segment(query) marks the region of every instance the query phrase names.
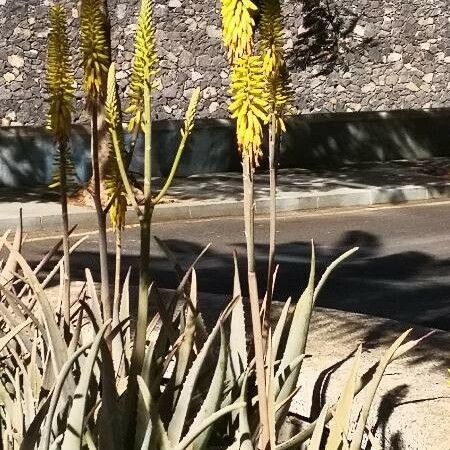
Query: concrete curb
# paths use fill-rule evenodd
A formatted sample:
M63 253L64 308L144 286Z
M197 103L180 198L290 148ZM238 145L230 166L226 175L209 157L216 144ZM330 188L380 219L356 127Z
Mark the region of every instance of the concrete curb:
M328 192L280 193L277 200L277 207L279 212L288 212L329 208L374 206L384 204L401 204L416 201L423 201L450 198L450 183L430 183L424 186L411 185L407 186L382 188L370 186L366 188L338 188ZM203 201L172 203L160 205L155 211L154 220L157 222L239 216L243 214L243 201L225 200L221 201ZM23 222L25 230L46 230L59 229L61 221L60 215L55 213L41 214L24 213ZM96 226L96 213L85 208L72 208L70 212L70 223L77 223L81 228ZM269 212L269 199L258 199L256 203L256 214L263 215ZM0 218L0 230L16 227L18 221L17 217ZM134 211L130 210L127 214L127 223L132 224L138 222ZM73 211L77 209L81 211Z

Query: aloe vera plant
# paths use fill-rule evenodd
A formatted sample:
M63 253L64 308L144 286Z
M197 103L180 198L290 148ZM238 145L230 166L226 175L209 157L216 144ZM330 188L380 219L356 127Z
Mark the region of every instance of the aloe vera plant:
M112 324L101 309L92 278L87 270L87 281L70 310L72 337L67 345L64 337L61 298L49 296L38 271L33 270L11 243L8 232L0 238L0 250L12 256L18 265L13 278L0 286L0 325L6 334L0 338L1 365L0 398L3 448L100 448L129 449L126 427L120 425L128 423L130 386L129 379L135 337L130 332L129 273L121 289L121 298L114 301ZM230 301L211 329L203 320L198 297L198 283L195 267L191 266L175 291L163 296L156 286L152 287L157 312L147 325L143 365L137 376L138 393L134 425L135 449L206 449L210 448L257 449L260 444L261 423L254 385L256 380L255 363L246 326L246 315L236 266L234 288ZM291 449L309 442L309 448L318 448L319 442L331 449L345 447L359 449L366 431L368 415L377 388L388 364L418 344L420 340L406 342L410 329L398 338L376 365L363 375L360 369L360 350L336 404L327 404L316 421L285 441L279 441L278 435L288 414L291 401L298 391L297 385L301 371L313 308L321 288L333 269L357 250L353 249L337 259L317 282L313 250L308 286L297 303L286 302L278 318L270 326L265 354L269 432L268 448ZM357 396L363 396L362 410L355 424L350 421ZM106 334L109 327L112 346L108 346Z
M150 228L153 211L169 189L193 126L200 92L196 89L188 107L173 167L162 189L155 193L151 185L151 94L157 70L152 12L153 0L143 0L137 29L135 62L131 81L130 130L133 134L131 148L124 149L121 103L117 94L114 63L106 67L107 60L102 56L103 35L95 36L96 21L84 21L85 54L98 44L97 61L86 58L85 67L93 64L84 85L96 108L104 108L112 143L112 171L109 175L109 209L119 237L125 221L126 199L138 215L141 229L141 262L138 299L131 297L129 270L122 284L116 270L115 295L110 299L108 281L103 277L100 297L90 270L85 270L85 282L73 301L66 295L52 295L47 286L59 280L60 292L66 292L68 257L87 239L83 237L67 249L70 230L65 225L63 237L33 269L20 252L25 239L20 226L13 237L8 230L0 238L0 289L0 440L3 449L93 449L228 450L297 449L306 444L310 449L361 449L365 436L376 446L376 439L367 428L369 413L380 381L389 364L417 345L421 340L407 340L410 329L402 334L366 373L361 373L362 350L358 348L350 373L335 404L327 403L316 420L283 441L280 432L288 417L293 399L299 392L299 382L315 303L329 275L358 249L348 250L329 265L318 278L313 243L311 247L311 266L307 285L297 301L286 300L278 317L271 318L270 300L260 309L256 280L253 235L253 182L262 144L262 128L269 118L281 124L282 112L276 109L267 84L270 80L266 68L272 57L252 54L255 5L249 0L223 0L224 41L233 67L231 88L233 99L230 109L237 120L238 142L244 165L245 213L250 301L250 318L242 293L236 254L234 258L234 288L217 320L211 324L204 321L195 266L208 249L208 245L185 272L163 241L157 241L181 278L176 290L163 293L150 278ZM144 205L139 205L128 176L128 164L138 131L145 132ZM53 114L54 132L62 123L61 142L67 141L69 105L58 103L55 95L53 107L64 105L64 114ZM85 0L85 17L98 18L100 2ZM45 275L41 272L63 244L64 254ZM71 100L69 83L56 92ZM52 69L68 61L52 61L49 80L53 80ZM364 398L355 422L357 396ZM64 16L59 6L52 11L58 21ZM149 296L152 300L153 315L148 316ZM266 7L274 7L277 14L277 3L267 0ZM100 241L100 253L106 249Z

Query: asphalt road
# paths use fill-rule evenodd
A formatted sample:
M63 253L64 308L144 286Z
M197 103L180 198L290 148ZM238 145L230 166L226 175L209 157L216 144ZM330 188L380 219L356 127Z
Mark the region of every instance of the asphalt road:
M450 330L450 201L417 205L282 214L279 219L277 233L279 271L275 299L284 300L291 295L296 300L305 286L309 270L310 250L310 239L314 237L317 259L317 268L319 275L335 257L352 247L359 246L359 252L339 267L323 290L318 302L322 306L363 313ZM245 244L242 219L236 218L219 218L217 219L153 224L153 233L165 242L186 268L204 246L211 242L212 246L197 267L199 290L229 295L232 290L232 251L237 249L243 276L245 271ZM95 279L99 279L95 231L72 258L73 277L83 280L85 267L91 268ZM152 247L152 268L155 279L161 287L175 287L178 280L171 266L154 241ZM268 225L267 218L258 218L256 222L256 253L260 278L260 292L263 293L266 267ZM124 231L123 267L133 266L132 279L136 283L139 247L139 231L136 226ZM29 259L36 263L55 241L55 237L30 233L24 251ZM110 234L110 249L114 248L114 237Z

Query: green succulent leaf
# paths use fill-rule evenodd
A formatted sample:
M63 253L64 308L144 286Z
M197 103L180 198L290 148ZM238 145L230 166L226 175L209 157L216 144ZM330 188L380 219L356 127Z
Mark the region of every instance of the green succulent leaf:
M90 380L93 373L95 363L99 352L103 337L111 322L106 322L101 328L97 334L84 365L79 382L75 391L72 406L67 421L67 428L64 434L63 444L63 448L67 450L80 450L82 443L84 432L85 420L85 411L89 387Z

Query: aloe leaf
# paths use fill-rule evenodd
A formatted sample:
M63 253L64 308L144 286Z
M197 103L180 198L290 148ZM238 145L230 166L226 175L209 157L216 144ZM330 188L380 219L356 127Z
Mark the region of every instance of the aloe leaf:
M51 391L54 385L56 376L53 368L51 351L52 350L48 351L44 361L43 371L42 384L42 389L45 391ZM65 392L70 396L72 392Z
M238 439L240 443L237 447L238 450L254 450L253 444L251 440L251 434L248 415L247 408L246 404L239 409L238 417L239 419L239 424ZM244 403L247 394L248 374L249 376L248 368L244 373L240 396L240 402Z
M142 450L148 450L150 447L150 443L152 432L153 427L152 426L152 421L150 420L149 419L148 424L145 433L144 438L142 444L140 448Z
M45 335L45 329L31 310L19 297L3 287L4 286L0 285L0 291L4 294L6 299L12 310L14 317L20 321L20 323L24 322L27 316L31 319L36 327L44 337ZM25 332L21 337L24 341L24 345L30 346L29 350L31 350L31 343L29 338ZM22 310L25 312L26 316L23 314Z
M175 446L173 450L183 450L187 448L197 437L199 435L218 420L224 416L237 409L242 408L246 406L246 402L238 402L220 409L220 410L211 415L195 428L191 427L191 430L187 434L177 446Z
M312 435L317 424L316 420L305 429L295 435L285 442L280 444L276 447L276 450L286 450L296 448L301 444L307 441ZM378 362L367 370L364 375L359 378L356 384L355 391L356 394L360 393L374 378L374 374L380 363ZM403 355L421 342L432 333L428 333L427 335L419 339L407 342L406 344L402 344L393 354L389 362L391 362ZM325 423L329 422L333 416L331 407L326 416Z
M342 262L349 257L359 250L359 247L354 247L340 256L331 263L327 268L323 274L316 287L314 293L314 304L323 286L336 267Z
M14 408L14 430L19 438L23 435L25 422L24 424L24 412L22 404L22 392L19 373L19 369L16 369L14 373L14 378L13 376L12 381L14 388L15 395Z
M92 344L90 343L83 346L74 352L66 362L59 373L52 393L50 397L51 399L48 414L47 412L46 423L42 433L43 441L42 446L42 450L48 450L50 446L51 433L53 420L63 386L74 362L78 359L80 355L90 348Z
M64 437L64 434L59 434L55 439L51 447L50 446L50 450L59 450L62 448L61 445L62 442Z
M282 372L278 372L275 377L274 384L276 386L282 386L276 399L276 420L277 424L281 423L286 414L290 404L297 390L297 383L301 365L305 356L303 354L297 356Z
M20 251L22 243L22 230L21 226L17 226L13 242L11 248L5 237L4 243L10 251L10 253L0 275L0 279L1 283L5 285L11 281L14 277L14 273L16 272L17 262L16 256ZM9 249L13 248L14 252Z
M222 326L220 326L221 341L219 355L215 371L206 397L191 427L191 428L195 428L208 417L219 409L222 396L226 372L228 355L227 352L228 348L227 347L225 334ZM209 427L196 438L192 445L194 450L202 450L206 448L212 431L212 427Z
M51 396L47 396L46 400L41 403L34 418L32 422L28 428L24 433L23 440L20 446L20 450L27 450L37 448L37 442L40 441L42 442L42 425L47 416L48 411L51 399Z
M78 345L80 338L82 325L83 315L83 311L81 307L77 318L77 324L76 322L75 328L73 332L72 338L69 344L68 351L68 356L72 355L75 351Z
M129 268L122 288L122 293L120 302L119 315L119 321L121 322L130 317L130 313L129 306L130 302L129 297L129 286L130 280L131 268ZM123 335L123 346L127 360L130 361L131 355L131 348L130 326L125 331Z
M198 303L197 280L195 268L192 272L190 295L190 303L188 300L186 307L186 316L184 330L184 338L178 350L174 378L174 390L179 392L184 381L193 356L192 353L196 328L196 319ZM175 396L174 400L175 404L177 400L177 392L174 392Z
M4 245L4 244L8 237L11 232L11 230L6 230L3 234L0 239L0 251L1 251Z
M280 409L288 402L290 402L300 390L301 388L301 386L297 386L291 393L288 397L287 397L280 403L276 403L275 411L277 412Z
M68 356L68 350L55 319L53 308L45 294L41 285L25 259L6 242L5 245L9 251L13 253L18 263L22 269L27 280L34 292L41 306L44 317L47 330L52 351L52 361L55 373L59 373L62 367L67 360ZM74 389L74 382L72 377L70 376L67 381L67 385L69 392Z
M139 391L138 392L138 402L136 418L135 446L137 448L141 447L141 442L143 442L144 437L143 435L148 427L148 425L151 421L150 416L150 393L146 384L142 377L138 375L137 379Z
M13 357L15 361L14 366L18 368L18 372L16 369L16 376L20 383L19 385L21 390L23 418L25 427L27 427L30 425L35 414L35 404L33 395L33 391L31 383L31 379L21 359L12 347L10 350L10 352ZM20 379L20 374L22 375L22 379Z
M236 305L231 314L230 329L230 342L232 343L230 355L235 378L236 378L244 371L247 366L248 362L246 339L245 320L245 316L242 298L237 257L236 253L234 253L234 277L233 298L238 298Z
M334 415L329 427L330 431L325 450L337 450L341 448L343 439L348 435L348 429L350 424L351 414L356 387L357 378L360 365L362 348L360 344L358 348L350 373L336 406Z
M98 414L98 423L102 431L99 435L99 444L101 448L106 448L114 450L122 438L120 434L122 430L119 426L118 421L119 414L117 404L118 397L115 379L113 363L110 351L104 339L100 339L100 348L102 365L101 368L97 368L97 374L95 371L95 366L93 366L93 373L101 378L101 408ZM98 324L95 321L94 314L87 303L81 303L90 319L95 333L99 332Z
M33 342L30 358L29 368L28 372L34 398L38 400L42 385L42 378L39 370L38 363L38 336L36 332Z
M90 351L84 365L75 393L72 406L67 423L67 428L64 434L63 447L66 450L80 450L82 443L83 431L86 403L90 380L98 353L102 342L103 336L110 325L110 321L106 321L103 325L97 335L93 343Z
M293 369L291 374L282 385L278 382L279 376L296 358L305 353L306 344L313 307L314 284L315 276L315 256L314 245L312 242L311 249L311 266L308 284L297 304L294 313L287 338L285 350L281 359L280 365L275 377L274 394L276 399L276 403L280 403L284 401L296 387L301 367L301 363ZM290 403L289 401L277 412L277 422L283 418L289 409Z
M319 415L315 429L308 446L308 450L321 450L321 443L323 438L323 434L325 425L326 417L328 413L329 409L329 405L325 404L321 411L320 415Z
M26 318L20 308L18 304L19 302L13 297L15 297L6 286L8 284L2 285L4 284L0 284L0 289L1 291L4 295L13 313L17 320L22 321L26 320Z
M157 374L162 355L158 356L154 354L156 346L157 341L161 332L160 328L156 340L151 340L146 350L144 358L142 371L141 375L149 387L152 393L153 392L160 388L159 383L156 383Z
M63 261L64 257L62 257L49 273L46 277L44 281L42 283L42 288L46 288L60 268L63 264ZM77 241L71 246L69 250L69 254L71 254L88 239L88 236L84 236Z
M11 330L20 325L20 323L14 316L10 310L0 301L0 315L7 326ZM26 333L22 332L16 335L16 340L20 345L24 353L30 353L32 348L32 343L29 337ZM1 291L1 284L0 289Z
M92 311L94 315L95 321L99 327L103 322L102 317L102 313L100 307L100 301L98 297L96 289L91 272L87 267L85 270L85 275L87 283L90 300L89 304Z
M171 262L176 273L179 281L183 278L184 272L184 271L175 255L174 254L170 249L165 242L156 236L154 236L154 238L157 243L166 256L169 261Z
M350 450L357 450L361 448L363 436L370 410L376 391L380 383L382 377L388 365L399 348L410 333L412 329L409 329L402 334L391 346L385 354L381 358L373 378L367 387L366 399L363 403L361 413L359 417L354 435L350 446Z
M16 413L16 409L14 405L14 402L5 386L5 381L0 378L0 400L4 409L11 421L13 420ZM5 419L5 415L3 414L1 419Z
M169 312L173 311L175 307L177 302L183 294L185 287L188 282L191 275L192 271L203 256L207 252L211 245L209 242L201 252L194 261L185 273L183 278L178 285L177 288L170 301Z
M157 448L160 450L171 450L170 443L162 422L159 416L157 407L154 403L150 392L147 385L142 377L138 376L137 380L139 389L139 394L141 401L138 405L138 413L137 417L138 423L141 422L145 423L145 433L142 437L137 428L135 447L136 449L143 448L141 441L144 442L150 426L150 436L149 438L150 446L146 448Z
M283 307L273 334L272 341L272 353L274 358L277 359L279 351L281 341L283 333L286 328L286 326L289 310L291 303L291 298L288 298Z
M421 343L421 342L437 332L435 331L437 330L433 330L428 333L420 338L419 338L415 340L411 340L406 343L401 345L395 352L392 356L390 362L402 356L406 353L411 350L417 345Z
M32 323L31 319L28 319L22 322L11 330L1 338L0 339L0 353L4 349L11 340L26 327L31 323Z
M124 355L124 345L126 345L126 340L125 335L129 332L127 327L123 332L118 333L112 340L112 346L111 351L114 368L115 372L118 373L121 362ZM123 285L121 295L117 295L114 297L113 312L112 329L116 328L121 322L121 316L120 312L121 306L121 300L124 301L123 297L125 288L128 292L129 286L129 280L131 268L129 268L126 275L125 281ZM124 300L128 303L127 299ZM128 293L124 295L129 295Z
M194 388L202 368L204 362L220 329L223 318L223 314L218 320L215 326L211 332L207 340L194 361L183 385L177 404L177 414L174 415L171 420L168 427L168 436L173 446L179 443L191 401L194 392Z

